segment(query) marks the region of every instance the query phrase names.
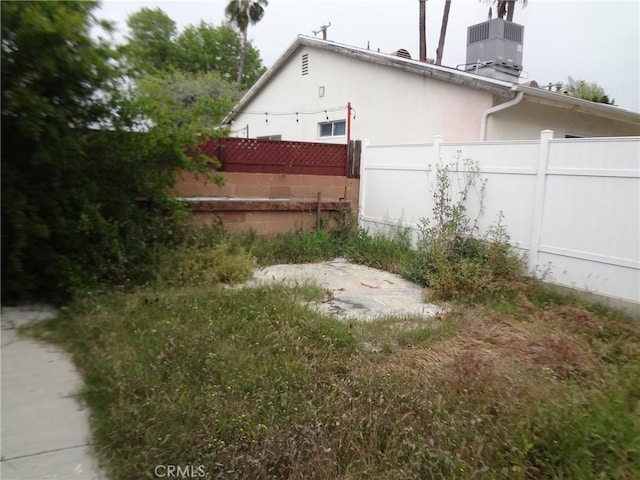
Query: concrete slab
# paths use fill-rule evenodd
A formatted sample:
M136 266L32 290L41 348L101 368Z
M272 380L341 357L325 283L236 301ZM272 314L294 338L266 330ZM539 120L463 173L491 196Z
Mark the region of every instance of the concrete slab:
M30 480L49 479L104 479L91 452L88 412L84 410L74 397L81 387L81 380L72 362L64 352L49 344L41 343L17 335L16 328L22 324L51 317L56 311L48 307L37 306L30 308L3 308L1 318L2 337L1 362L1 435L2 439L1 448L0 475L2 479Z
M435 305L423 302L422 287L388 272L348 262L344 259L339 258L328 262L312 264L297 264L269 266L255 271L249 285L272 282L294 283L298 282L313 281L329 292L326 301L315 304L320 312L334 314L342 318L354 318L364 320L372 320L386 316L417 316L427 318L436 316L442 309Z
M71 480L105 480L103 476L95 471L95 467L86 460L92 456L91 446L83 446L52 452L43 453L36 456L21 457L3 461L0 475L3 480L35 480L48 479Z

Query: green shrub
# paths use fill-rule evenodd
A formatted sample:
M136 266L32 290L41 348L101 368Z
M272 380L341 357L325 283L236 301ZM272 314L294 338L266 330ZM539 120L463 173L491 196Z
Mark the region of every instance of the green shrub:
M459 162L436 167L436 177L433 192L434 203L433 220L421 219L420 236L417 246L418 262L412 266L411 276L425 285L439 298L447 300L454 299L475 300L497 290L508 289L516 286L524 271L522 260L512 249L500 215L497 222L489 228L485 235L478 238L477 219L472 222L467 213L466 202L470 192L477 188L479 167L467 159L463 163L461 171ZM481 180L479 191L482 213L482 202L485 192L486 182ZM461 192L453 192L453 176L457 177Z
M249 278L256 263L254 257L249 254L240 246L222 241L214 245L200 245L180 248L177 252L164 254L158 269L156 284L164 285L208 284L241 282Z
M160 248L174 245L180 235L178 227L185 208L170 195L178 168L207 174L204 155L193 158L185 154L185 148L220 133L208 128L228 112L226 101L207 102L207 118L203 120L197 102L186 109L161 88L149 96L132 87L118 50L104 40L95 38L94 29L104 26L93 14L98 2L2 2L2 167L2 302L33 300L62 302L98 289L139 284L152 279ZM209 175L216 182L220 177Z

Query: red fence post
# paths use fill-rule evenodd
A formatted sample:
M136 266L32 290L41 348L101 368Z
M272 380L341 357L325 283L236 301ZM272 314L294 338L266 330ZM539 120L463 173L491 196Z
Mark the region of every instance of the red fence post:
M349 154L351 146L351 102L348 102L347 107L347 120L346 118L347 124L347 162L345 168L345 176L349 176Z

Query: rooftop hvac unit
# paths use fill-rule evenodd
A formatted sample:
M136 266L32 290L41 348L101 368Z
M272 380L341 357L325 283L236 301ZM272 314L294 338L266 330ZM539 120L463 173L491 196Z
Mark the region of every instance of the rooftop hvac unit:
M514 69L518 71L522 70L522 58L524 26L496 18L467 28L467 54L466 61L468 69L473 68L471 64L480 63L490 63L500 66Z

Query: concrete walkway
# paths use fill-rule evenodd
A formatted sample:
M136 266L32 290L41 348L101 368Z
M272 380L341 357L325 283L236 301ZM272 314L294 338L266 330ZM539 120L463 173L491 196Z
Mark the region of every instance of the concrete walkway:
M70 480L93 480L106 478L98 469L90 447L88 417L88 411L82 408L73 396L81 387L81 380L68 355L56 347L17 335L16 327L28 322L48 318L56 314L51 308L3 308L1 318L2 337L1 342L1 448L0 479L5 480L40 480L47 479Z

